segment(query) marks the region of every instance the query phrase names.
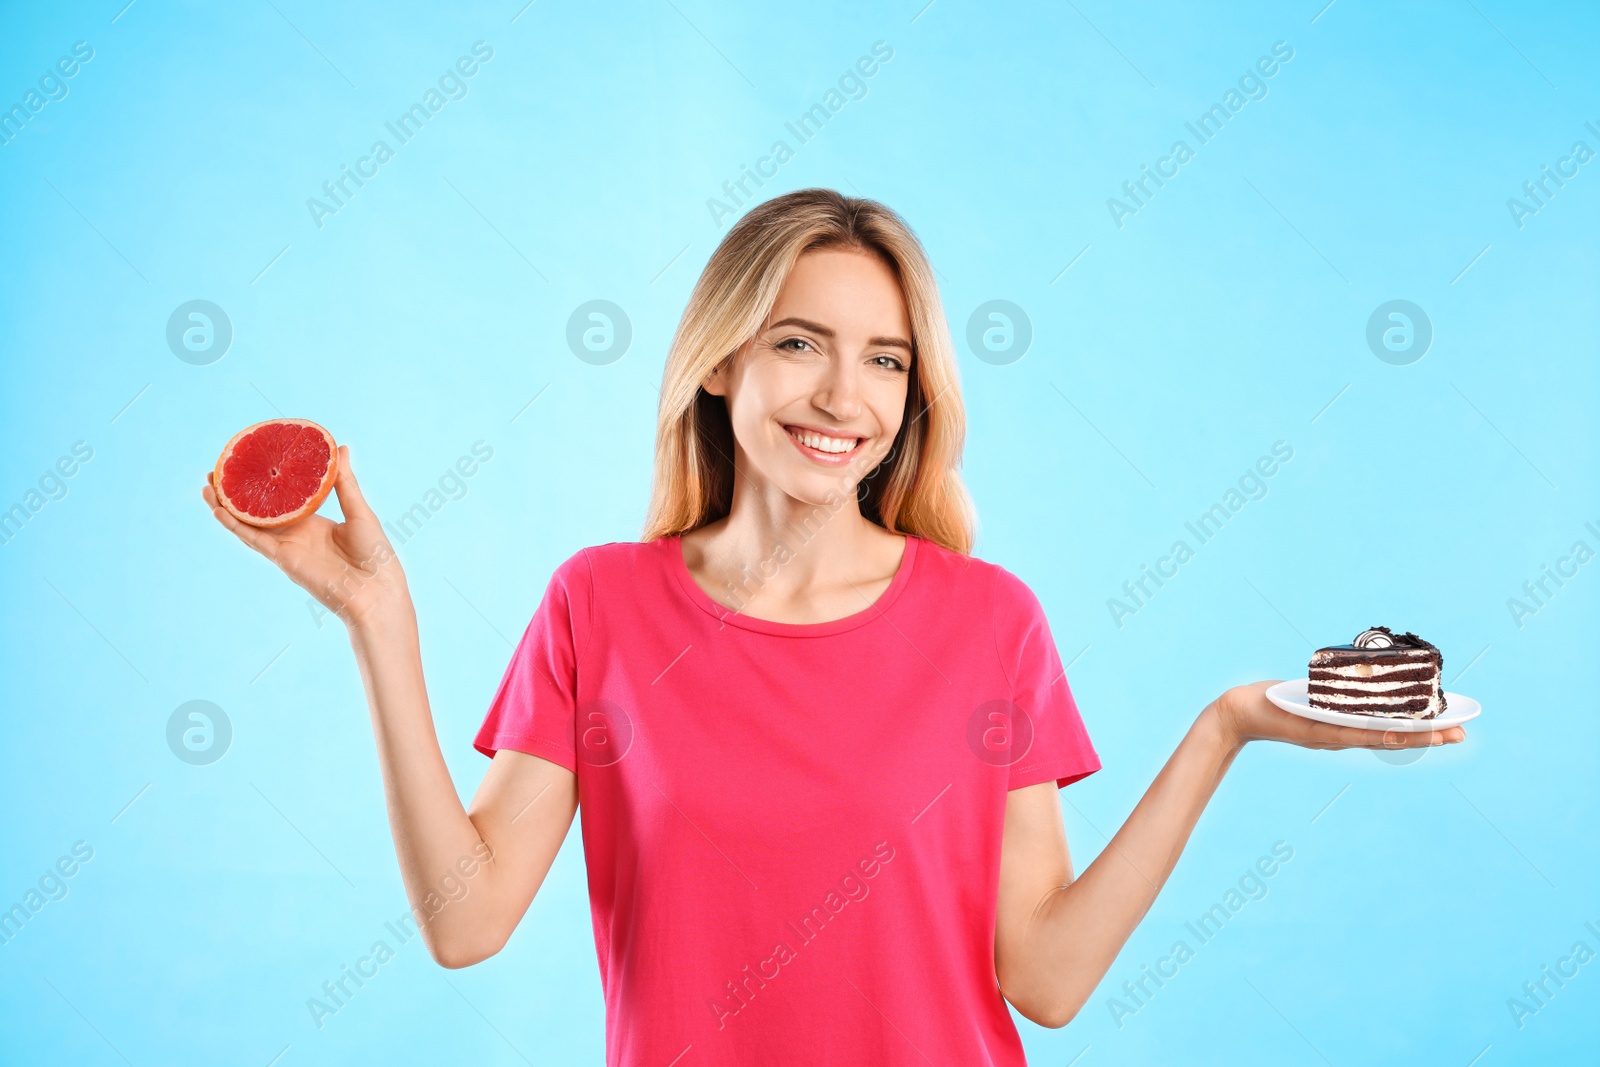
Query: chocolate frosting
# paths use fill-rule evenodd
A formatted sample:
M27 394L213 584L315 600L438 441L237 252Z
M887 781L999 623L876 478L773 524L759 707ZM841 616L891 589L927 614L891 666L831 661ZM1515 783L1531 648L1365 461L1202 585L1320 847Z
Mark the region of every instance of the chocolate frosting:
M1364 631L1348 644L1326 646L1318 651L1350 651L1378 652L1391 649L1397 652L1420 649L1433 652L1438 658L1438 662L1442 670L1442 654L1436 646L1411 632L1395 633L1387 627L1377 626Z
M1410 632L1396 634L1387 627L1377 626L1365 630L1353 640L1352 647L1363 648L1377 648L1388 647L1429 649L1438 651L1434 645Z

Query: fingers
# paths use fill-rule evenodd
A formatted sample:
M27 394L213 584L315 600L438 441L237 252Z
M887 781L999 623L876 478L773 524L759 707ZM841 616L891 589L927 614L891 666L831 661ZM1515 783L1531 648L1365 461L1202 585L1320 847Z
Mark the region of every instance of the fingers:
M1354 746L1385 750L1427 747L1431 744L1431 734L1406 732L1391 729L1377 730L1369 730L1353 727L1342 727L1351 735L1359 739L1348 742Z
M1443 743L1443 736L1439 731L1416 732L1405 732L1394 730L1384 730L1377 746L1384 749L1419 748L1429 747Z
M275 559L278 545L276 538L261 529L242 522L219 504L212 483L212 474L208 472L206 485L202 490L202 497L211 508L214 517L224 526L250 547L270 559Z
M1423 748L1460 742L1465 736L1464 730L1458 726L1444 730L1406 731L1395 729L1365 729L1360 727L1313 723L1316 728L1311 731L1312 747L1347 748L1362 748L1388 750Z
M375 518L357 483L351 465L348 445L339 445L338 450L338 466L335 477L334 488L342 512L347 522L356 517L367 518Z

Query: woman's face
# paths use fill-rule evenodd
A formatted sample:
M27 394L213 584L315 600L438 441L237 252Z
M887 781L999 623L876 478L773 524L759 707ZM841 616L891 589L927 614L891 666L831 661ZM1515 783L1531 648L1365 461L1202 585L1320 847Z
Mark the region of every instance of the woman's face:
M911 330L903 293L891 269L875 255L854 250L830 249L803 253L782 288L765 326L706 382L707 391L725 397L735 438L739 473L812 505L826 502L830 493L846 494L887 455L901 425L912 366Z

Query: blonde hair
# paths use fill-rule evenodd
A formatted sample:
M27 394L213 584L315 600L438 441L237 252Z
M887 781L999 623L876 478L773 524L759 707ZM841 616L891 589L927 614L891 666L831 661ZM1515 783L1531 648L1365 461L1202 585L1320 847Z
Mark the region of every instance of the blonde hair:
M901 286L911 323L913 358L904 417L891 451L856 487L862 515L891 531L920 536L961 554L970 554L976 519L958 471L966 426L953 346L943 314L933 269L918 239L896 213L876 201L845 196L831 189L811 188L780 195L751 209L723 238L698 279L674 337L664 369L658 418L653 492L642 541L686 533L728 515L734 487L733 434L724 398L704 392L701 382L761 329L798 258L806 251L845 248L876 254L893 270Z

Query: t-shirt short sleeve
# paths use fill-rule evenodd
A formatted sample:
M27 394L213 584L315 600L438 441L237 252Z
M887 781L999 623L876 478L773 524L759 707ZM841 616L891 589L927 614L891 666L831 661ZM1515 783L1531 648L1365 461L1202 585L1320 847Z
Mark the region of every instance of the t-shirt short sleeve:
M473 743L477 750L490 758L501 748L540 756L577 773L575 750L579 657L588 633L593 579L586 553L581 550L556 569L548 584L542 600L514 652Z
M1021 712L1014 714L1015 741L1028 745L1010 767L1008 790L1054 780L1061 788L1102 768L1081 719L1041 604L1030 588L1012 573L998 567L993 596L995 642L1000 661L1011 687L1011 700ZM1031 731L1031 737L1024 739L1022 731Z

